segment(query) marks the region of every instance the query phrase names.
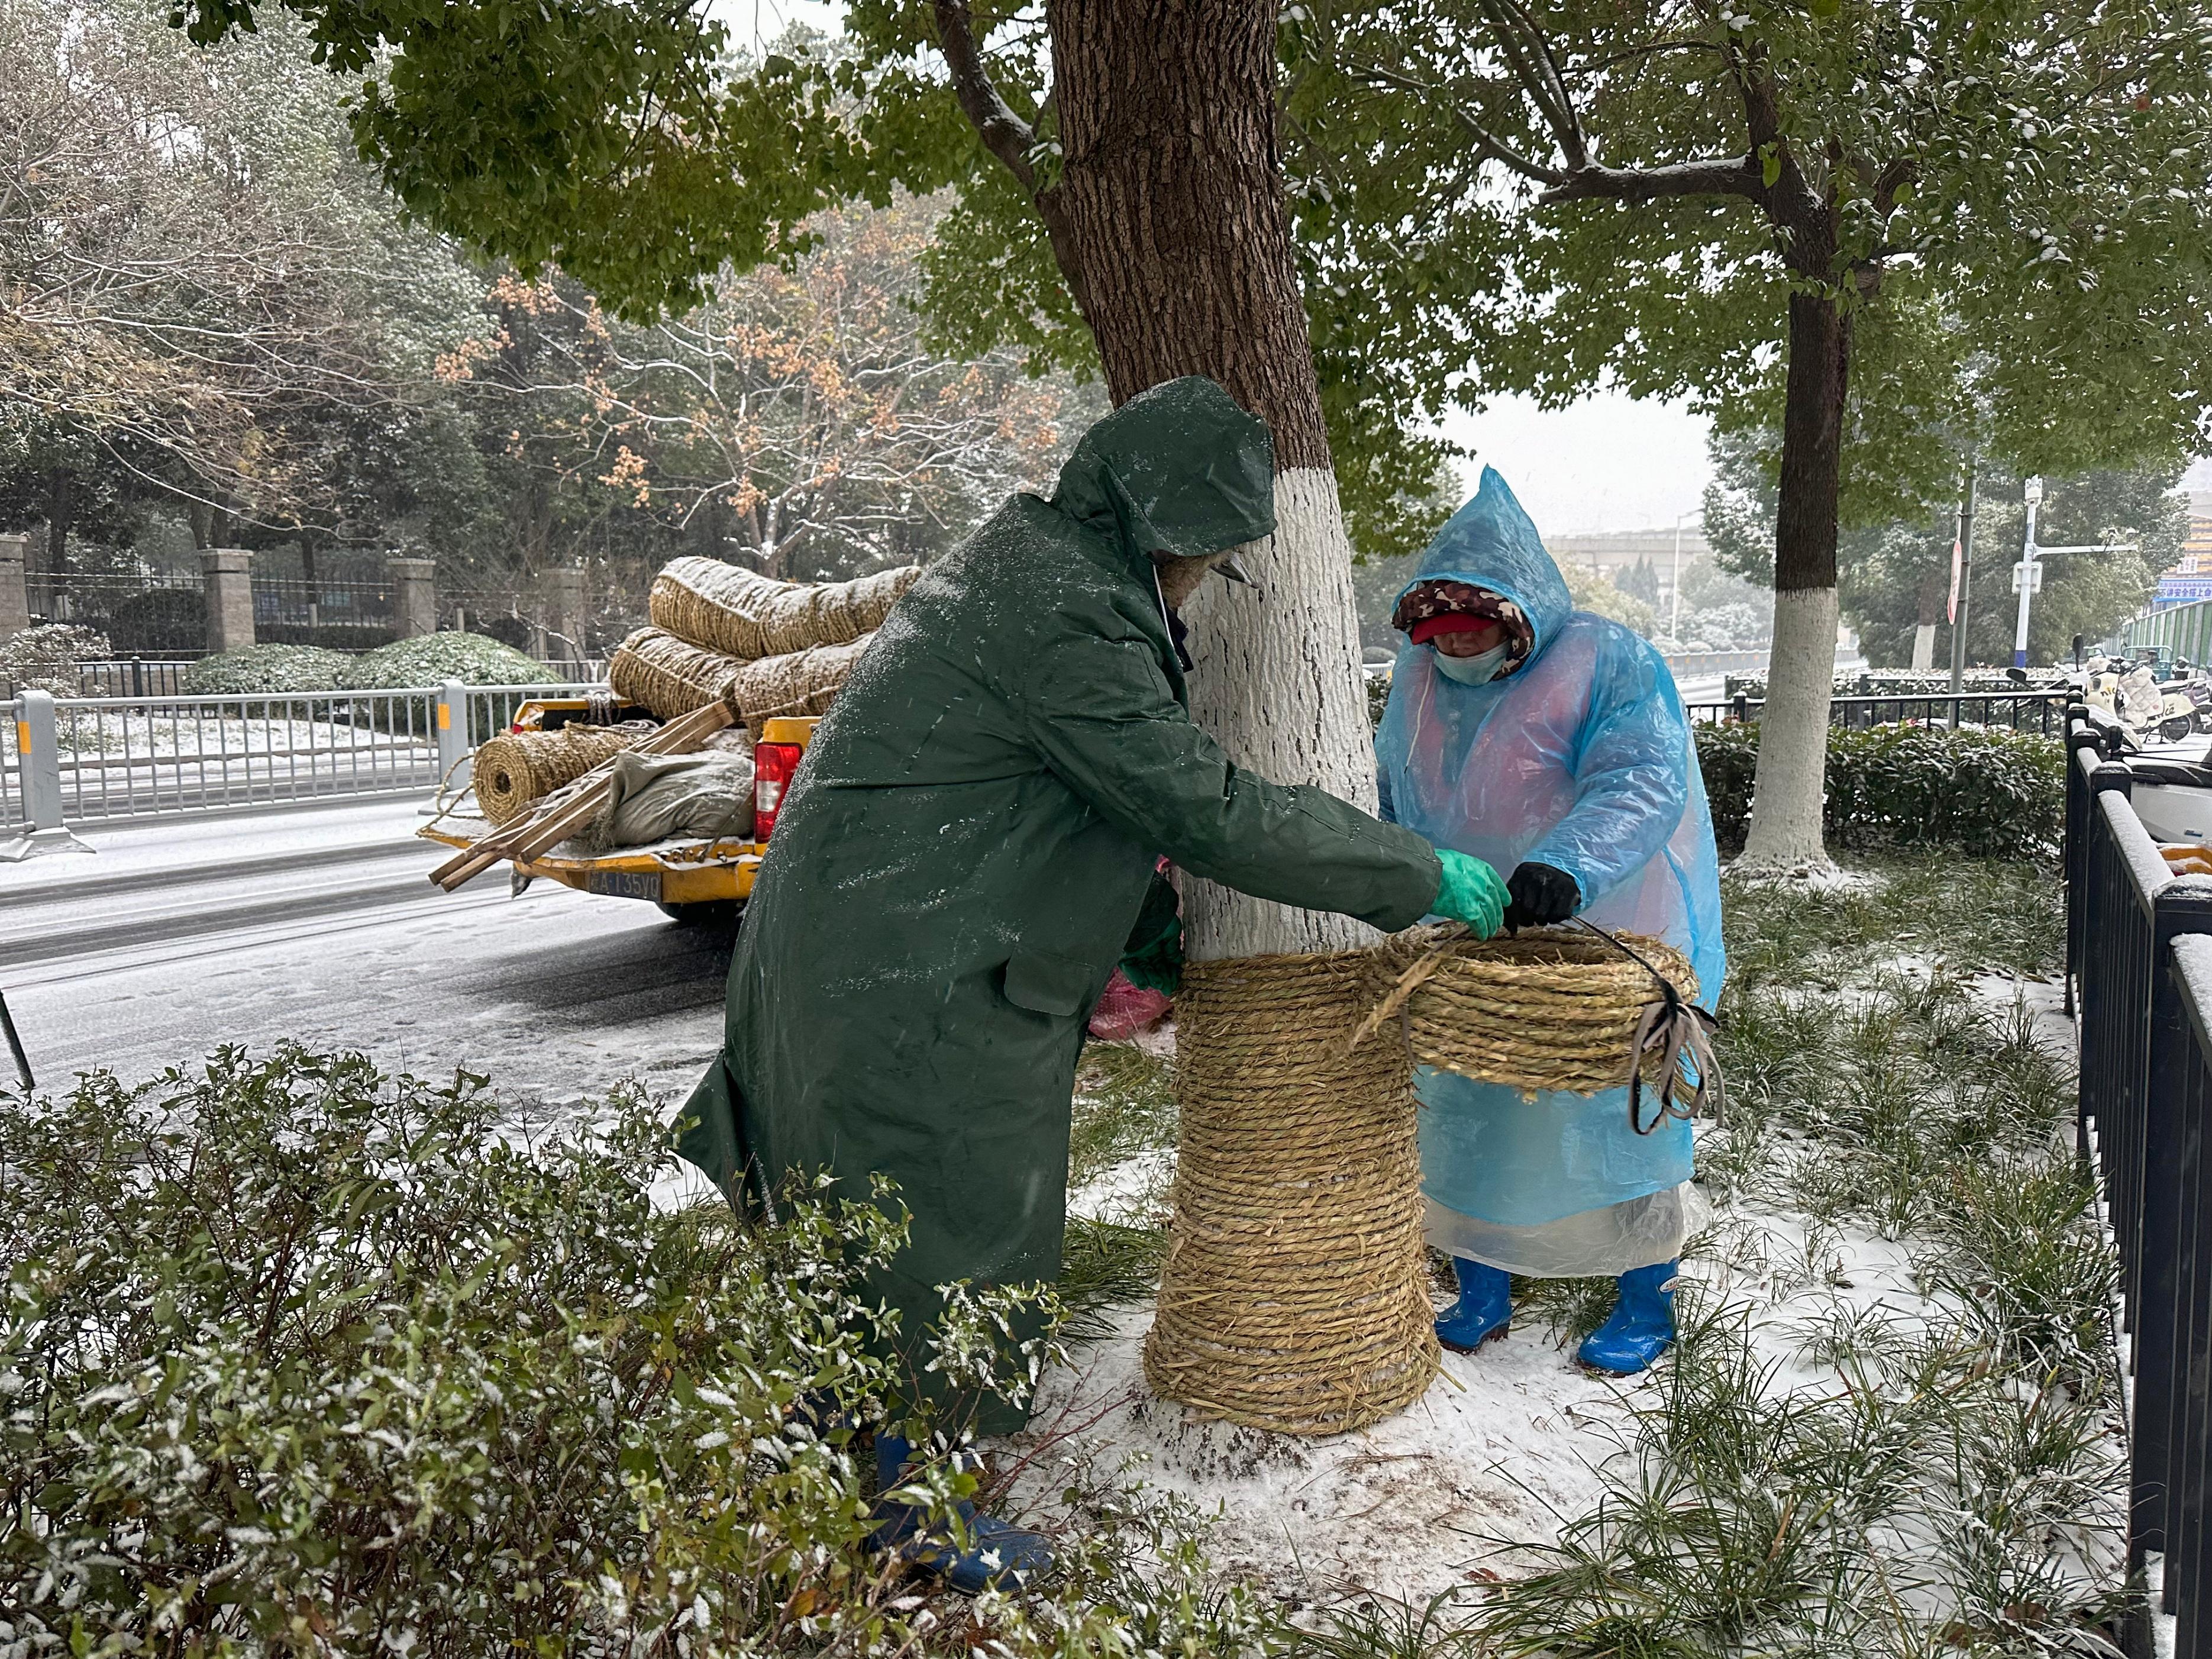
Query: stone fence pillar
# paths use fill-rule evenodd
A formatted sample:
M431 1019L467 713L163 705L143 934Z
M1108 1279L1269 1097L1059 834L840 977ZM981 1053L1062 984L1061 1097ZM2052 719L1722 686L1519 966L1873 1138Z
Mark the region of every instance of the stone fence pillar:
M435 585L435 561L429 558L394 556L387 559L387 568L394 586L394 622L400 638L434 634L438 626Z
M27 537L21 534L0 535L0 642L30 626L27 576Z
M251 580L251 551L239 547L204 550L200 554L206 615L205 646L210 652L221 653L250 647L255 643L254 607Z
M586 616L585 573L580 569L555 569L547 578L551 631L561 637L549 642L561 661L580 661L588 654L586 638Z

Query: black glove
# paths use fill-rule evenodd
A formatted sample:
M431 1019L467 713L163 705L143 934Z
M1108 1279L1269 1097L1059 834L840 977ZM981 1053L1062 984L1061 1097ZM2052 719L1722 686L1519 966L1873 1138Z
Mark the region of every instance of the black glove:
M1522 927L1547 925L1563 921L1571 917L1583 903L1583 896L1574 878L1566 872L1542 863L1523 862L1514 870L1506 884L1510 901L1504 915L1504 925L1510 933Z

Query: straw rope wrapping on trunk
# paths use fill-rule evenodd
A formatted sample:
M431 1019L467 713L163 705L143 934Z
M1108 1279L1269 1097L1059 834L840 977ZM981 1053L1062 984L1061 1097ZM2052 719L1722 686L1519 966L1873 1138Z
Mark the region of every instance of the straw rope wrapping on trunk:
M1371 952L1265 957L1188 964L1177 1000L1177 1091L1181 1116L1174 1220L1144 1367L1153 1390L1213 1418L1285 1433L1349 1432L1400 1410L1426 1390L1441 1362L1428 1289L1411 1067L1400 1044L1375 1045L1354 1056L1344 1041L1371 1000Z
M472 778L477 801L483 817L495 824L506 824L522 814L530 805L582 775L602 761L650 735L658 728L642 721L608 727L572 723L553 732L533 731L494 736L477 747L473 757Z
M1589 1095L1632 1082L1632 1056L1646 1050L1641 1080L1656 1088L1662 1082L1649 1011L1666 1006L1652 970L1665 975L1686 1003L1695 1001L1698 981L1686 957L1662 941L1634 934L1621 934L1620 946L1601 935L1545 929L1479 941L1455 923L1409 929L1384 941L1372 954L1367 1012L1351 1036L1352 1053L1387 1022L1399 1024L1403 1040L1383 1045L1403 1049L1418 1063L1531 1092L1556 1090Z
M649 617L653 625L695 645L742 660L784 655L818 646L851 643L880 626L896 600L921 574L918 566L894 568L842 582L804 584L782 581L694 555L672 561L658 574L648 594Z

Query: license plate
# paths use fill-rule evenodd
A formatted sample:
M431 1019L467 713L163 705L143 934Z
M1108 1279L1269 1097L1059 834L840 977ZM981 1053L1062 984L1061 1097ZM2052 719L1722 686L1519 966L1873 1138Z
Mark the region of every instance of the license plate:
M592 893L658 902L661 896L661 875L656 872L592 872L586 873L585 891Z

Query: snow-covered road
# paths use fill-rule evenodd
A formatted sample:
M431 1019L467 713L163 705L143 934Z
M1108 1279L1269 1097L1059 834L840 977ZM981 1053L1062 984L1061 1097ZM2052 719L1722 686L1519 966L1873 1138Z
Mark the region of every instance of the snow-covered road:
M581 895L542 882L513 899L502 871L447 896L425 878L445 851L414 837L420 801L407 797L226 817L176 819L84 832L95 853L52 854L0 869L0 982L43 1088L64 1086L74 1072L100 1066L137 1079L231 1042L263 1048L289 1036L322 1048L362 1048L388 1066L438 1077L460 1066L483 1072L517 1102L562 1106L591 1098L627 1075L672 1098L688 1088L717 1044L729 936L675 925L644 902Z

